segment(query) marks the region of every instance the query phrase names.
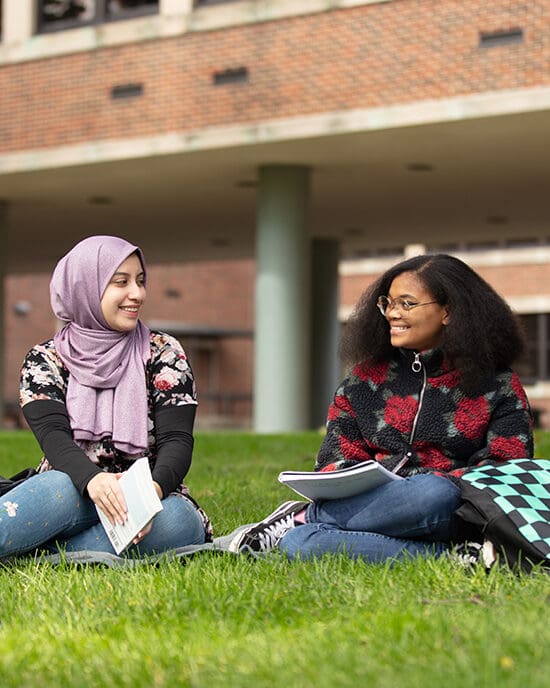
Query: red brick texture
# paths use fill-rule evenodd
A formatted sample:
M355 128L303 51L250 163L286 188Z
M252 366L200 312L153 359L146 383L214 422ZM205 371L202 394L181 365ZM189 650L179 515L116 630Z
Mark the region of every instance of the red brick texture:
M550 266L542 263L540 264L510 265L490 267L474 267L477 273L492 285L495 290L505 298L537 296L541 294L546 294L550 292L550 286L546 290L545 285L550 285ZM380 275L378 274L348 275L340 281L341 299L342 305L348 307L354 305L367 287Z
M208 261L185 264L156 265L148 267L148 293L143 315L146 320L159 319L194 325L208 326L238 330L253 330L254 309L252 290L254 286L255 265L253 260L239 260L237 261Z
M250 422L252 407L254 281L255 265L251 260L225 262L150 266L148 270L148 284L147 301L143 311L143 321L159 320L199 328L213 328L234 331L227 336L209 338L205 341L192 337L181 337L196 376L200 405L199 418L204 425L211 415L223 423L231 416L239 425L246 425ZM33 345L52 336L55 329L55 322L49 303L49 274L15 275L6 277L5 312L4 397L9 406L16 405L18 397L19 372L24 356ZM17 315L15 307L19 301L29 303L30 309L26 315Z
M8 64L0 67L0 151L4 152L80 143L95 140L146 136L167 132L185 132L212 126L245 123L348 109L365 108L499 90L550 84L550 4L545 0L490 0L396 0L388 2L303 16L100 49L42 60ZM480 49L478 33L505 30L520 26L524 32L524 43ZM213 73L242 66L249 68L248 83L213 86ZM111 100L110 93L115 84L143 83L143 97L126 100Z

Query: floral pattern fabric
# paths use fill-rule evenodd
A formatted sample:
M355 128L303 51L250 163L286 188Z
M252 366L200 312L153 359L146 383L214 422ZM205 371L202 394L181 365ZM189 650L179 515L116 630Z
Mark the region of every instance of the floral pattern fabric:
M150 331L151 355L145 370L148 395L148 448L146 453L152 470L157 456L155 438L154 411L160 407L177 406L197 403L196 389L193 374L185 353L177 339L164 333ZM22 366L20 382L20 403L22 407L34 400L52 400L65 404L67 386L69 373L57 353L52 339L35 346L27 355ZM135 457L130 457L119 450L112 443L111 438L106 437L98 441L78 442L90 460L107 472L122 472L128 469ZM190 501L198 508L204 523L208 540L212 534L211 524L205 513L192 498L186 485L182 483L175 493ZM37 467L39 472L52 469L45 456Z
M376 460L392 471L400 464L399 475L433 472L456 479L467 470L486 461L505 461L511 459L533 457L532 418L526 394L516 373L510 370L502 371L487 382L480 384L479 392L474 396L466 394L461 385L458 372L444 363L442 351L436 349L419 355L421 370L412 370L413 352L397 351L395 357L387 362L369 365L365 363L357 365L337 390L328 412L327 431L316 461L316 470L336 470L366 460Z

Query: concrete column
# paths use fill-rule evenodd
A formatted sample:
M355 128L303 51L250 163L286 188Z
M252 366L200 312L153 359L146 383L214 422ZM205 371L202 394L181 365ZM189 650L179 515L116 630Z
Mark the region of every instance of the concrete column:
M4 201L0 200L0 429L3 425L4 417L4 397L5 399L4 384L5 354L5 291L4 287L5 275L5 260L7 237L7 205Z
M311 349L311 426L316 428L325 425L328 407L332 399L339 380L338 345L340 330L338 313L339 309L339 241L329 239L325 240L317 239L312 242L312 326Z
M170 16L188 14L193 10L194 0L159 0L159 15Z
M5 0L2 4L2 43L6 45L22 43L28 40L33 36L36 25L36 4L35 0Z
M259 198L257 240L257 264L255 322L254 429L259 432L281 432L303 430L309 426L310 373L309 357L310 313L310 243L306 223L309 194L309 168L302 166L262 166L259 171Z

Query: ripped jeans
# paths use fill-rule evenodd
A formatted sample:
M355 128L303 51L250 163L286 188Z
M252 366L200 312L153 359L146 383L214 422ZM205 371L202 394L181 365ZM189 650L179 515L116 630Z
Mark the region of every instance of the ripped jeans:
M114 554L114 550L99 519L95 506L91 499L80 494L67 474L53 469L32 477L0 497L0 559L39 550L54 553L61 551L100 551ZM143 555L163 552L167 550L193 544L201 544L206 540L203 522L197 510L189 500L173 494L162 500L163 510L155 516L152 529L137 546L131 545L124 553Z
M329 552L336 553L344 552L353 558L361 558L372 563L422 556L441 556L449 547L451 518L460 501L460 490L450 479L430 474L419 474L401 481L393 481L375 489L350 498L312 502L306 510L305 524L296 526L286 533L279 544L279 549L292 558L309 559Z

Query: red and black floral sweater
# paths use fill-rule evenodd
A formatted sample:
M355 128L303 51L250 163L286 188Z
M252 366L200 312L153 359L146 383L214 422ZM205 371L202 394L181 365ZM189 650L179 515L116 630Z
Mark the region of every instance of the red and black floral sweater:
M460 476L467 468L488 460L499 461L533 456L532 417L525 392L517 374L510 370L500 372L480 388L478 396L468 396L462 389L458 372L444 365L442 351L435 349L419 354L405 350L397 350L392 361L376 364L358 364L338 388L328 413L327 432L316 461L315 470L333 470L350 466L357 462L374 459L403 476L426 472L436 472L451 478Z

